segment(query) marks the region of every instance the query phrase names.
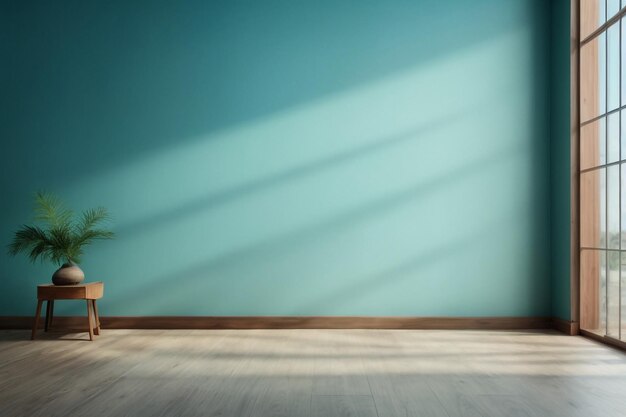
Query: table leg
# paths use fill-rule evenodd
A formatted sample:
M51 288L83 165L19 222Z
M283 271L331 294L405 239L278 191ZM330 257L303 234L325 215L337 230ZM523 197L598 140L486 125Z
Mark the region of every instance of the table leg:
M94 331L95 335L100 335L101 327L98 310L97 308L96 299L92 300L92 307L94 312L95 322L95 327Z
M53 300L47 300L46 303L46 313L44 325L44 332L48 332L50 326L50 322L52 313Z
M89 331L89 341L93 341L94 336L93 325L93 315L91 305L91 300L86 300L87 306L88 319Z
M31 337L31 340L34 340L38 328L39 320L41 312L42 305L44 300L38 299L38 302L36 310Z
M50 313L49 317L49 321L48 325L50 330L52 327L52 323L54 315L54 308L55 302L54 300L50 300L47 302L51 303Z

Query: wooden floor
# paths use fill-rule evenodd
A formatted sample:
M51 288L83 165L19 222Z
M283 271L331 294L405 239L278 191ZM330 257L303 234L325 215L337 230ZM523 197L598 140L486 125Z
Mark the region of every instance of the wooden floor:
M104 330L102 335L93 342L66 339L85 338L85 334L42 334L41 340L29 341L27 331L0 331L0 416L258 416L329 417L336 416L381 417L532 416L601 417L626 416L626 354L589 340L550 332L331 330L164 330Z

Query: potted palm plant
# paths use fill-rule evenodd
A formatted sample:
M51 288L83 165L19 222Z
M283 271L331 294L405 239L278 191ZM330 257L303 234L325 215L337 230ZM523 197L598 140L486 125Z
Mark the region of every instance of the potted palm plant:
M97 226L109 218L106 208L100 207L86 210L77 218L72 211L64 207L58 198L47 192L38 192L35 197L35 218L42 225L24 225L15 232L13 240L9 246L9 254L14 255L25 253L33 263L38 260L49 261L61 266L52 274L52 282L56 285L73 285L84 281L84 274L78 265L82 256L84 247L98 239L110 239L115 235L110 231Z

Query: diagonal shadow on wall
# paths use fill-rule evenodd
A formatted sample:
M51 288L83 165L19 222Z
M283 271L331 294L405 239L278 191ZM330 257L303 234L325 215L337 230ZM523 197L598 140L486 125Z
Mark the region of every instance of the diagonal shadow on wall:
M500 151L480 158L438 177L372 201L367 204L346 211L295 231L264 241L245 246L221 256L207 260L177 271L150 278L151 286L137 286L135 290L129 288L121 294L117 294L115 298L108 300L108 304L115 310L132 301L136 303L136 293L148 299L158 294L167 294L182 288L199 288L198 283L206 280L219 281L229 269L235 267L244 259L253 259L265 260L280 256L285 249L307 244L318 239L323 239L324 235L330 231L337 232L363 223L383 213L388 212L420 199L427 199L429 194L448 184L490 168L493 164L500 164L507 158L516 155L518 147L510 147ZM158 313L158 306L154 306L154 311ZM220 297L216 294L209 294L213 297ZM453 247L458 245L453 243Z

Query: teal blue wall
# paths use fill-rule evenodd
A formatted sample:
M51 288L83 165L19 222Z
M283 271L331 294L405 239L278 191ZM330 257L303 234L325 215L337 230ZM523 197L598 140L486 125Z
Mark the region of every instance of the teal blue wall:
M570 76L570 0L553 0L551 13L550 108L550 191L551 275L551 294L552 316L570 320Z
M8 244L13 229L31 219L31 194L41 187L55 192L77 209L104 204L113 214L116 239L91 246L82 265L89 280L105 280L107 293L101 304L102 315L328 315L525 316L550 314L549 131L550 5L542 0L316 1L284 1L51 2L7 1L0 3L1 92L0 97L0 196L0 237ZM34 312L34 284L48 281L54 266L6 256L0 253L0 315L26 315ZM60 313L83 310L83 305L61 306Z

